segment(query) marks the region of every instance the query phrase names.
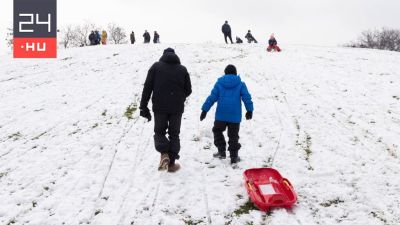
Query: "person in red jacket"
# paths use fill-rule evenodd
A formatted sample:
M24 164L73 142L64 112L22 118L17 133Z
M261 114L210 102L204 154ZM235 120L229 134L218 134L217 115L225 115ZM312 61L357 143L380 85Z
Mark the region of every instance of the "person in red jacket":
M281 50L277 44L277 42L274 36L274 34L271 34L269 41L269 45L267 49L268 52L272 52L270 51L274 50L278 52L282 51Z

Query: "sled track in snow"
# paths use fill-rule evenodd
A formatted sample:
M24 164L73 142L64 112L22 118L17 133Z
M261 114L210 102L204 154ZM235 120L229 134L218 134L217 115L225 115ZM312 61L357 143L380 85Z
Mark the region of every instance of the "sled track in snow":
M107 181L109 174L113 166L115 159L115 157L118 152L118 147L119 145L125 137L128 132L129 134L129 132L137 120L135 122L129 125L129 121L126 122L124 129L122 134L115 145L114 150L114 154L113 152L112 158L109 165L101 186L100 193L99 191L98 198L99 198L102 196L106 181Z
M142 161L144 154L141 154L145 151L146 151L149 145L151 137L147 137L145 142L141 142L137 147L135 155L135 161L134 161L132 169L130 171L131 175L129 179L129 185L127 189L124 193L123 195L124 197L118 211L121 212L122 210L122 215L117 223L122 225L126 217L127 211L125 208L126 201L130 194L131 193L134 182L133 183L135 174L136 176L136 171L138 164ZM143 135L144 128L144 124L141 131L139 135ZM143 143L145 143L144 145L143 147ZM130 210L129 208L128 211Z
M212 224L212 220L209 207L208 196L206 186L206 181L204 169L206 168L203 163L200 162L201 166L202 166L201 173L201 187L202 197L204 202L204 206L206 211L207 221L208 225L210 225ZM197 131L200 138L201 133L200 130L200 122L201 121L197 120ZM198 151L201 152L202 148L200 143L202 143L199 140L198 145Z
M39 137L43 136L44 134L48 134L53 130L59 126L63 124L69 124L75 119L69 119L68 121L68 118L75 118L68 115L67 115L57 121L55 125L44 131L43 131L39 134L30 138L27 139L29 140L25 140L24 145L30 143L28 142L36 140ZM92 107L103 99L105 99L106 95L104 95L89 104L74 112L74 114L79 114ZM11 152L13 150L9 150L11 151L4 153L1 156L0 154L0 159ZM0 141L1 143L4 142L8 141L10 139L7 137ZM10 124L18 120L19 119L13 119L13 120L6 123L6 124ZM23 115L26 115L32 112L26 112L28 113L23 113ZM26 152L22 153L25 154Z
M17 215L12 218L17 221L19 220L17 219L29 213L27 212L33 211L31 210L36 210L38 209L31 206L29 208L28 206L25 210L21 210ZM86 151L84 155L74 162L73 163L72 165L76 165L77 164L89 154L96 146L93 146ZM51 197L53 195L51 194L49 195L44 197L40 199L35 199L36 204L41 205L41 202L46 199ZM79 183L77 182L83 178L79 178L79 179L74 185L70 187L69 191L67 191L65 192L70 193L77 187L75 186ZM26 189L30 187L33 183L34 182L30 183L29 183L22 188L25 189ZM122 119L122 116L117 123L118 125ZM116 130L119 128L117 127L112 130ZM55 180L59 181L60 179L60 177ZM102 138L103 139L105 136L102 137ZM136 119L135 123L137 121Z

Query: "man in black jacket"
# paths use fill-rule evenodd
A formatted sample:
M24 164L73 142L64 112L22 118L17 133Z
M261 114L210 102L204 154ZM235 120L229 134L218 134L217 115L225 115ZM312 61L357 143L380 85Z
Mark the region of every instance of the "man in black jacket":
M144 39L144 43L150 43L151 37L147 30L145 30L145 33L143 35Z
M160 37L160 36L157 31L154 31L154 34L153 43L158 44L156 43L160 43L160 39L159 41Z
M152 94L152 99L155 122L154 129L154 141L156 150L161 153L161 158L158 170L168 170L168 172L175 172L180 169L180 165L174 162L179 158L180 144L179 133L180 135L181 120L184 109L184 103L186 99L191 93L191 83L188 71L184 66L180 64L180 60L172 48L164 49L163 57L150 68L144 86L140 106L140 116L151 120L151 114L147 106ZM168 129L168 138L165 136Z
M130 39L132 45L133 44L135 43L135 35L133 31L132 32L130 35Z
M230 24L229 26L228 21L225 21L225 23L222 27L222 31L224 35L224 37L226 44L228 44L227 37L229 37L231 44L233 44L231 30Z

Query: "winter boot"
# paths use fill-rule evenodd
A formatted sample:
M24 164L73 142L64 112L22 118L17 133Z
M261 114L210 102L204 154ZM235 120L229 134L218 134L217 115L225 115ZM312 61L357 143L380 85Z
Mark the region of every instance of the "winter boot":
M168 164L169 166L170 160L169 155L166 153L162 153L161 156L160 163L158 169L160 171L166 170L169 168Z
M234 157L231 157L231 164L235 164L241 161L240 157L238 156Z
M213 157L216 158L222 159L226 159L226 147L218 147L218 152L213 154Z
M215 158L222 159L226 159L226 152L224 151L218 151L218 152L213 154L214 159Z
M176 163L172 163L174 164L169 164L168 167L168 172L172 173L176 172L181 168L180 164Z

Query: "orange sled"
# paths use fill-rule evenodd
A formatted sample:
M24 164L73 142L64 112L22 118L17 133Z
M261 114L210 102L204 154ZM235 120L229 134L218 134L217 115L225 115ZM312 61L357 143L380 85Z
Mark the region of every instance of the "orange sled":
M287 179L282 177L280 173L276 170L271 168L256 168L254 169L248 169L243 173L245 181L245 186L247 190L249 196L252 201L260 210L264 211L268 211L272 207L285 207L289 208L294 205L297 199L297 196L292 185Z

